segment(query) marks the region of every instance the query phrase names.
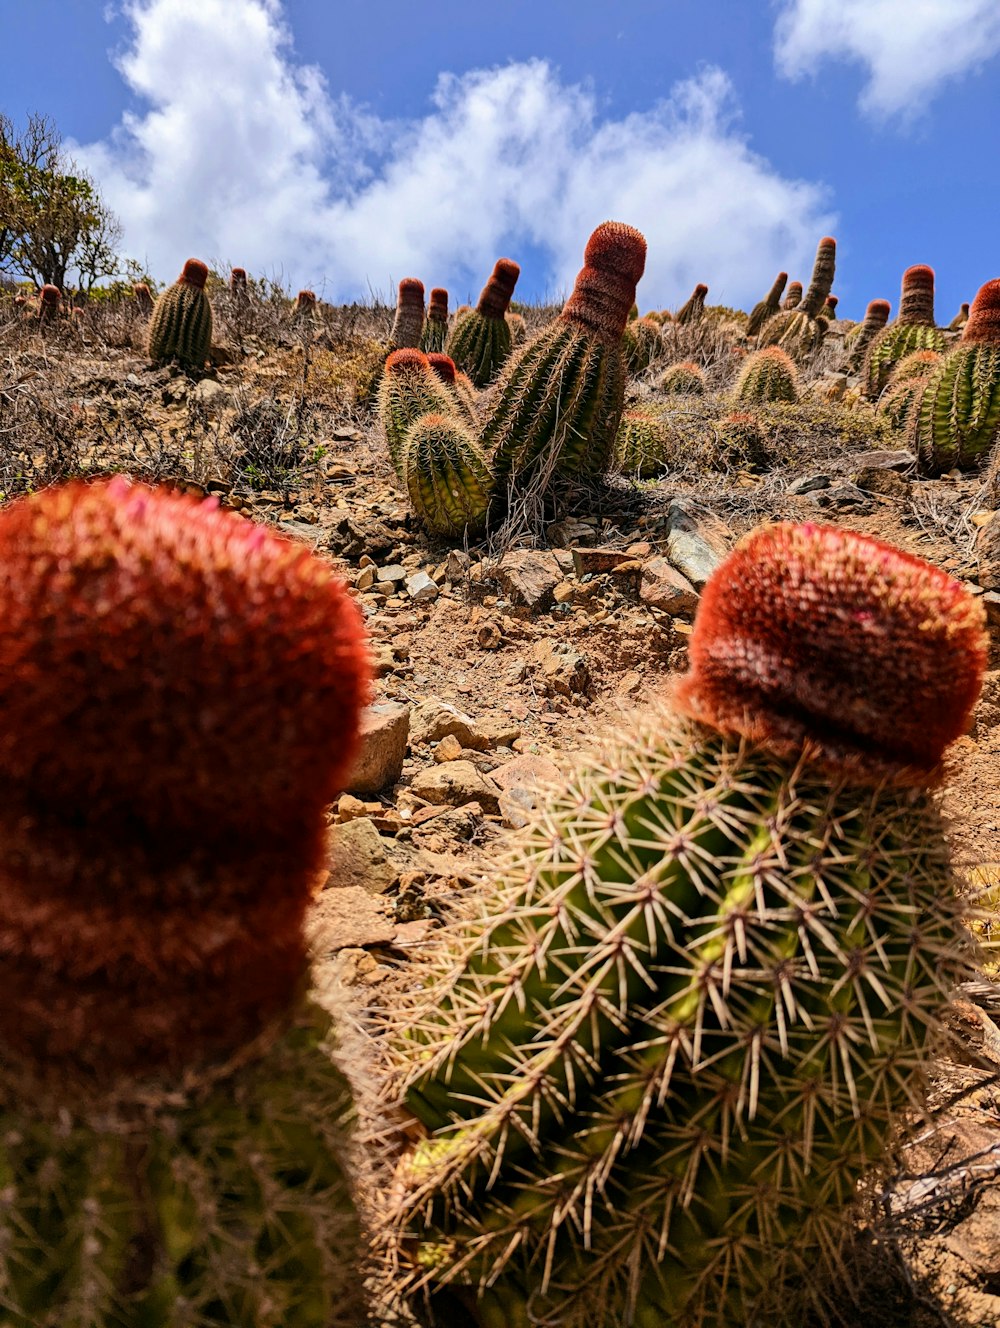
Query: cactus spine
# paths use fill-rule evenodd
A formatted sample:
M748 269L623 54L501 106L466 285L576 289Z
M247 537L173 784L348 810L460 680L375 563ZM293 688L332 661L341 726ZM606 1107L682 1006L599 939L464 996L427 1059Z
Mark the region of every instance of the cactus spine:
M830 293L835 273L836 241L831 237L825 237L819 242L810 285L804 296L795 308L777 314L765 323L758 337L758 348L776 344L788 352L796 362L801 362L813 354L822 343L828 324L825 317L820 317Z
M639 407L623 412L615 440L614 455L615 469L626 475L644 479L653 477L662 473L666 465L666 448L670 438L669 427L659 414L647 407Z
M448 334L448 291L443 288L432 288L428 308L426 321L424 325L419 348L427 354L443 352Z
M632 727L553 797L500 881L486 888L473 918L447 935L433 980L405 1016L396 1038L402 1102L425 1133L402 1160L394 1225L399 1276L450 1324L455 1293L478 1325L549 1323L565 1328L724 1328L751 1323L798 1328L837 1258L862 1176L922 1096L928 1044L952 984L972 971L937 808L918 785L933 777L945 745L960 734L977 694L985 659L984 614L964 589L934 568L876 541L831 528L781 525L752 533L708 583L690 643L691 670L678 692L679 714L660 716L640 735Z
M705 388L704 375L700 367L692 361L685 361L669 366L658 383L660 391L669 395L680 394L704 395Z
M876 398L885 387L895 366L903 357L916 350L931 350L939 352L945 349L944 337L934 324L934 271L926 265L915 265L905 271L902 280L900 307L896 320L877 334L869 343L862 370L866 395Z
M938 475L954 467L970 469L984 460L1000 434L1000 279L987 282L977 293L958 346L933 369L909 417L910 439L918 458L918 468L923 475Z
M549 326L515 352L491 391L486 405L482 440L499 480L521 483L538 470L545 474L594 475L602 472L610 461L623 406L626 372L622 357L622 335L645 262L646 241L636 229L615 221L599 225L588 241L574 290L560 315Z
M485 457L467 426L453 416L427 414L420 417L408 430L403 441L401 455L404 483L415 511L430 531L443 536L460 536L467 530L472 535L485 528L492 488L492 477Z
M403 482L402 448L405 436L410 428L422 415L431 413L448 415L454 413L455 403L448 393L447 387L431 369L427 356L415 349L407 348L390 353L385 365L379 391L379 414L385 432L390 458L397 477Z
M499 259L481 293L477 306L455 323L447 342L447 351L459 370L464 371L477 388L486 387L495 377L511 354L512 338L506 315L520 271L519 265L508 259Z
M210 503L117 481L44 490L0 513L4 732L0 944L3 979L0 1090L0 1303L4 1322L34 1328L120 1328L125 1324L251 1324L266 1328L353 1328L363 1316L354 1268L361 1244L351 1193L351 1094L326 1014L307 1000L308 946L303 925L325 852L325 810L351 760L367 682L359 614L324 562Z
M734 390L734 401L741 404L765 402L796 402L799 397L799 383L797 370L790 356L778 346L769 346L748 356L741 369Z
M776 278L770 290L763 300L756 304L750 314L745 329L745 336L750 337L755 337L767 319L779 312L781 308L781 299L788 278L786 272L780 272Z
M154 308L148 332L148 357L153 364L160 365L176 360L183 368L197 371L203 367L211 346L212 328L211 308L204 289L208 274L208 267L198 259L188 259L178 280L160 295Z
M709 287L699 282L689 298L674 315L674 321L682 325L694 322L703 317L705 312L705 301Z

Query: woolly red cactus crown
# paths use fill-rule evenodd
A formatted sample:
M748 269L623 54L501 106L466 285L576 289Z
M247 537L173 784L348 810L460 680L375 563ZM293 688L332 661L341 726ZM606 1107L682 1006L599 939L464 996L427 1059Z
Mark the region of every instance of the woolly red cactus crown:
M935 275L933 269L926 265L913 265L905 271L902 279L900 305L896 321L900 324L934 325L934 287Z
M403 348L392 352L387 358L384 367L384 372L391 377L416 371L420 372L425 371L429 368L428 355L414 348Z
M583 269L578 274L574 288L560 316L564 320L576 323L614 343L620 340L635 299L635 288L644 271L646 254L646 241L641 232L623 223L611 221L601 224L592 234L585 249Z
M970 308L961 339L962 343L979 343L1000 344L1000 279L994 279L985 283L979 290Z
M865 315L864 322L870 325L884 326L888 319L890 311L890 303L885 300L873 300L868 304Z
M424 297L424 285L419 279L411 278L405 278L400 281L398 287L398 304L412 305L418 303L423 307Z
M52 284L45 284L42 289L40 296L42 303L50 305L58 304L62 298L62 294L59 288Z
M207 265L200 260L189 258L185 263L177 283L190 285L199 289L203 289L207 281L209 271Z
M487 318L502 319L507 312L520 272L520 267L516 262L504 258L497 260L492 273L480 295L476 311Z
M977 696L986 659L983 609L962 585L928 564L885 543L833 527L781 524L757 530L741 542L706 585L690 642L690 671L677 688L681 708L707 724L789 751L806 744L826 760L868 779L910 770L930 771L938 764L947 745L962 733Z
M432 352L427 355L427 360L430 368L441 381L450 384L454 384L456 380L456 365L450 357L440 352Z
M428 317L436 320L447 321L448 315L448 290L443 288L432 288L429 299L428 312Z

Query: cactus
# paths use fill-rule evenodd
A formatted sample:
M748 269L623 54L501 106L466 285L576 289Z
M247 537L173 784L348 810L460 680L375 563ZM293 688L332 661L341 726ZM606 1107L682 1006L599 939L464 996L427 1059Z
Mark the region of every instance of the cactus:
M744 404L764 402L796 402L799 398L799 383L797 370L790 356L778 346L768 346L749 355L742 365L734 390L734 401Z
M868 346L876 334L886 326L890 309L890 302L883 300L873 300L868 304L864 320L849 331L844 340L844 348L848 353L848 371L855 374L862 366Z
M424 287L422 282L415 278L404 278L398 284L396 309L389 339L389 349L419 348L424 326Z
M445 354L432 352L427 355L429 367L448 392L454 408L453 413L462 418L478 433L479 425L478 396L467 375L458 372L453 361Z
M412 347L391 352L385 363L379 391L379 414L385 432L390 458L397 477L403 482L402 449L404 437L411 426L422 416L429 413L449 415L455 412L455 401L449 394L448 388L432 370L426 355Z
M803 293L803 285L799 282L793 282L789 284L785 298L782 304L782 310L787 311L792 310L798 307L802 299Z
M876 408L878 414L885 417L894 429L901 432L907 431L910 415L914 404L929 380L929 374L911 375L900 380L891 382L880 397ZM915 352L912 354L931 355L940 358L933 352Z
M300 290L297 294L292 313L294 320L311 320L315 318L318 312L316 294L310 290Z
M694 322L704 316L705 308L705 300L709 288L705 284L698 283L688 300L674 315L674 321L682 325Z
M154 308L148 331L148 358L157 367L175 360L183 368L197 371L203 367L211 347L212 327L211 307L204 289L208 274L208 266L196 259L187 259L178 281L161 293Z
M368 681L359 614L324 561L215 505L117 480L48 489L4 508L0 522L4 737L0 758L4 792L0 1110L0 1318L23 1328L120 1328L124 1325L253 1324L259 1328L354 1328L363 1318L356 1271L361 1238L352 1196L351 1093L328 1015L308 1000L309 954L304 922L325 853L325 812L351 762Z
M43 328L49 326L58 319L62 311L62 293L57 286L50 284L45 284L40 292L38 308L38 324Z
M406 433L401 450L403 481L415 511L428 529L435 534L452 537L479 533L485 527L493 484L488 462L468 427L454 416L432 413L421 416Z
M245 301L248 297L248 282L246 270L241 267L232 267L230 274L230 280L229 285L231 297L236 301Z
M520 271L519 265L508 259L499 259L481 293L477 306L455 323L447 342L447 351L459 370L465 372L476 388L484 388L494 379L511 354L512 338L506 315Z
M838 317L836 310L840 299L836 296L832 294L828 296L821 312L823 316L830 322L835 321Z
M527 334L524 317L521 313L515 312L508 312L506 319L510 331L512 348L517 346L523 342L526 338Z
M625 475L646 479L662 474L666 466L666 451L669 441L669 428L657 412L647 407L638 407L623 412L616 436L614 448L614 468Z
M1000 435L1000 278L984 283L975 297L959 344L933 370L909 416L909 439L918 459L918 469L923 475L936 476L955 467L966 470L981 464Z
M622 353L626 367L631 374L636 375L643 372L662 350L662 342L659 324L653 319L647 317L630 320L626 325L622 340Z
M758 348L776 344L786 351L797 363L808 359L821 345L828 326L823 310L829 296L835 272L836 242L832 237L824 237L819 243L809 288L795 308L775 315L765 323L758 337Z
M443 288L432 288L427 313L427 318L422 331L419 348L427 354L443 352L448 334L448 291Z
M623 406L626 372L622 357L622 335L645 260L645 240L637 230L621 223L605 222L592 233L585 250L584 265L563 311L548 327L515 351L486 402L482 440L498 479L523 483L532 474L597 475L609 465Z
M970 306L968 302L963 302L960 306L959 310L949 325L949 330L961 330L965 325L969 317L970 310Z
M919 350L910 353L897 363L892 372L888 386L893 387L916 378L926 377L941 361L942 357L941 353L929 350Z
M704 591L690 646L691 670L677 691L677 712L626 730L550 799L509 867L480 894L470 919L447 932L426 988L404 1012L394 1039L400 1099L412 1118L391 1221L399 1281L414 1300L426 1292L437 1322L459 1322L599 1328L731 1328L748 1323L797 1328L824 1302L862 1178L922 1100L930 1042L951 987L974 971L937 806L927 792L945 747L965 729L985 664L984 613L965 589L936 569L883 543L837 529L783 524L753 532L718 570Z
M788 278L786 272L779 272L770 290L763 300L756 304L750 314L745 329L745 336L750 337L756 337L766 320L781 310L781 298Z
M717 465L753 471L765 471L774 463L766 429L755 415L747 411L731 411L717 425Z
M945 338L934 324L934 271L926 265L914 265L903 274L900 307L896 320L876 335L869 344L862 368L865 393L872 398L877 398L885 387L895 366L903 357L916 350L944 351Z
M666 394L693 394L702 395L705 390L704 376L700 367L692 361L684 361L669 366L660 379L659 390Z
M142 316L147 317L152 313L154 305L153 297L147 283L134 283L133 288L133 295L137 308Z

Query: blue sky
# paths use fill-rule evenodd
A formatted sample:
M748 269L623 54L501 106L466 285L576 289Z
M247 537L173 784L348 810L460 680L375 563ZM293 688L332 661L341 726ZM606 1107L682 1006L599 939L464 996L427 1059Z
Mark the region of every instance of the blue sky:
M497 255L521 261L520 297L554 296L572 282L590 229L608 216L638 225L647 235L650 257L638 300L644 308L678 304L699 279L710 285L709 300L750 307L780 268L805 279L817 241L828 230L838 238L837 293L848 316L860 316L869 298L897 299L901 272L913 262L931 263L938 275L938 319L946 321L983 281L1000 274L1000 182L995 167L1000 119L1000 4L991 0L621 0L503 0L489 7L444 0L421 6L387 0L116 0L0 0L7 59L0 88L0 109L19 122L30 109L51 115L125 224L125 251L148 262L158 279L172 279L189 253L271 274L342 300L388 289L403 275L450 287L455 303L477 292Z

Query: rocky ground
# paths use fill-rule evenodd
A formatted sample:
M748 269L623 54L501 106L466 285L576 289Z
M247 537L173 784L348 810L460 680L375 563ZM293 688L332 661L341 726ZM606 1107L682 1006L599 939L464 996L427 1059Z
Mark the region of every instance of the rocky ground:
M642 722L630 716L682 671L700 588L735 539L761 521L788 518L832 522L891 541L966 579L987 606L995 657L972 728L953 750L943 791L956 863L969 890L1000 886L1000 579L976 535L990 518L977 477L918 480L910 453L852 398L852 383L838 370L835 336L815 374L810 405L774 424L775 464L762 470L702 466L698 451L679 444L678 464L661 479L635 484L622 479L566 499L527 530L463 549L427 537L395 485L377 422L353 403L353 375L385 331L386 313L342 311L319 332L227 330L213 371L195 382L168 370L150 370L141 354L141 327L128 316L40 336L0 317L0 479L7 497L65 474L116 469L210 493L334 559L358 593L369 627L376 678L359 767L331 816L330 876L317 902L317 941L327 974L348 984L366 1007L390 1002L415 948L431 936L450 904L527 818L540 791L609 725ZM895 1176L880 1186L861 1245L866 1273L857 1323L978 1326L1000 1324L1000 983L988 965L980 982L963 994L938 1064L934 1116L915 1126ZM690 438L708 426L711 403L677 408ZM727 373L718 356L705 362L711 384L722 388ZM654 371L634 388L637 397L656 398Z

